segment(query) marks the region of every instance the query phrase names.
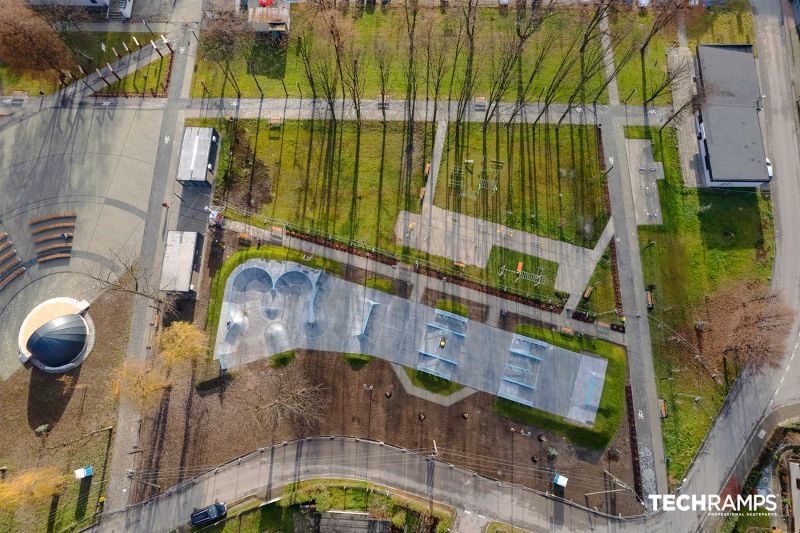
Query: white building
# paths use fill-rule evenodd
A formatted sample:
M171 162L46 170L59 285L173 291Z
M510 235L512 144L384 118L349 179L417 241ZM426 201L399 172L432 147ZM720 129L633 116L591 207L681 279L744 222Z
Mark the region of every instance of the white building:
M133 4L133 0L29 0L30 4L35 7L45 8L48 6L69 6L86 8L88 11L100 14L111 20L127 20L131 18Z

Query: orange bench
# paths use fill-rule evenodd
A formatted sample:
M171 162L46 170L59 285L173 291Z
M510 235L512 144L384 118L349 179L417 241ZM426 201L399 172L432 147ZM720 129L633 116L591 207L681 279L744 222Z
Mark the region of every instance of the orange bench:
M69 259L72 255L69 253L55 253L57 254L52 254L41 256L36 259L39 264L55 260L65 259Z
M70 240L63 237L64 233L55 233L46 235L36 238L32 241L36 246L40 243L48 241L57 239ZM70 239L74 236L71 232L70 233L66 233Z
M16 251L15 250L11 250L4 254L4 255L0 256L0 265L1 265L10 258L16 255Z
M46 221L58 219L63 218L76 218L76 212L72 211L68 211L70 212L65 212L47 215L29 220L29 225L35 225Z
M0 253L4 252L12 246L12 241L8 240L10 241L7 241L3 244L0 245Z
M4 232L0 232L0 242L1 242L7 239L8 235L8 234Z
M24 272L25 272L25 267L21 267L16 270L6 277L0 281L0 291L8 284L13 280Z
M66 242L62 243L58 243L42 247L36 249L37 254L46 254L46 252L54 250L58 250L71 249L72 245L73 244Z
M65 222L57 223L32 229L32 234L34 235L46 232L52 230L56 229L69 228L75 228L75 221L72 222Z

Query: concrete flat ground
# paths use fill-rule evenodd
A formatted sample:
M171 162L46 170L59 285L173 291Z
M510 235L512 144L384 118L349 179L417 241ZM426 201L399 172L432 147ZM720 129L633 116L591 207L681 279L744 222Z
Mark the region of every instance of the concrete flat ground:
M26 272L0 290L0 379L5 379L20 366L15 352L18 329L27 313L43 300L58 296L67 296L91 301L101 287L87 278L87 273L103 273L114 269L114 253L126 258L137 256L143 233L163 112L103 109L61 109L43 111L20 123L0 130L0 231L7 233ZM33 218L75 210L75 229L64 230L74 233L70 258L43 264L36 263L37 255L29 222Z
M628 172L631 183L637 225L659 225L663 223L658 190L657 180L664 179L663 163L654 161L652 144L651 140L637 139L626 139L626 148L628 160Z
M231 368L292 349L305 349L369 354L408 367L420 369L475 389L504 397L582 423L590 424L594 422L603 387L607 362L603 359L562 349L376 290L294 263L253 259L236 268L227 281L214 355L224 368Z

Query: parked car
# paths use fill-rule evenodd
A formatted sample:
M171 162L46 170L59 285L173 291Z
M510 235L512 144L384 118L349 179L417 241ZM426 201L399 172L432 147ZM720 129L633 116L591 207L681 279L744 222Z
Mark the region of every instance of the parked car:
M768 157L767 159L766 157L766 164L768 176L769 180L773 178L773 168L771 162Z
M214 523L224 518L227 513L227 509L224 503L216 502L206 507L196 510L192 513L190 522L192 526L202 526Z

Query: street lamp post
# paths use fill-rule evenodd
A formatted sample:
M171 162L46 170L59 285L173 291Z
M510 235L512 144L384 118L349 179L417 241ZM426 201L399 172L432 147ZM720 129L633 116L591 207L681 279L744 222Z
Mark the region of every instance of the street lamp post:
M631 97L636 93L637 88L635 86L631 91L629 95L625 98L624 103L625 111L626 125L627 127L628 121L628 102Z

